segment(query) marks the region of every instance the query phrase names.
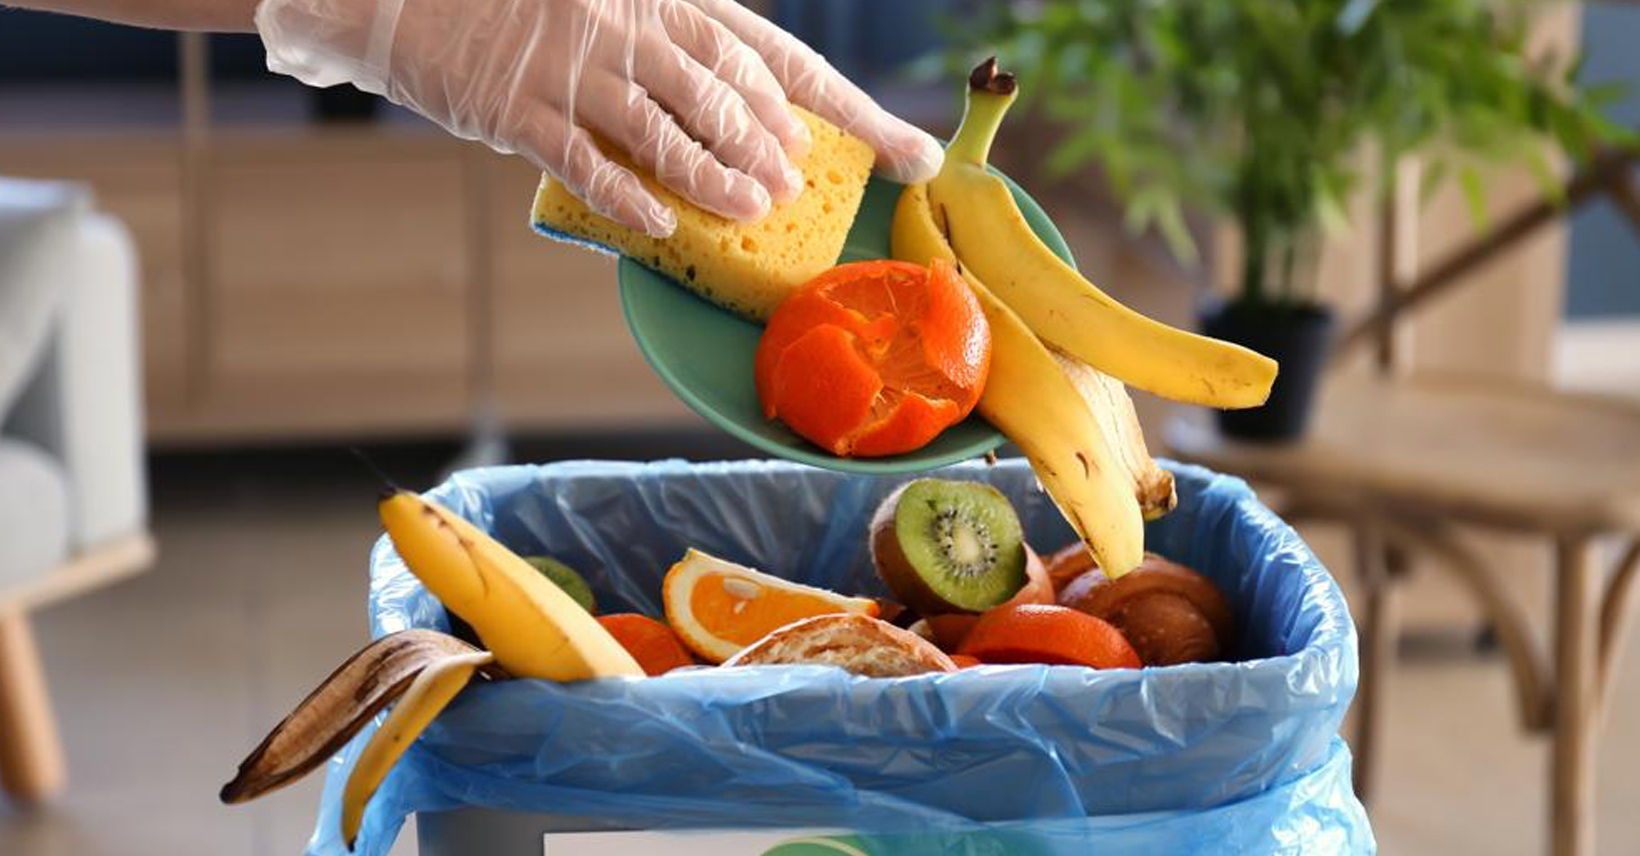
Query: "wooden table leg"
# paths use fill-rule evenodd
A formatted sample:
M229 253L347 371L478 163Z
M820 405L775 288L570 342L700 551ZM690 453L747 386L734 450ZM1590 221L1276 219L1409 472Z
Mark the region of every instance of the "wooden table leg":
M60 790L65 778L63 757L42 668L27 614L19 610L0 610L0 788L17 801L28 805L42 802Z
M1385 714L1387 686L1394 661L1399 625L1394 593L1394 581L1389 568L1388 551L1381 527L1373 520L1357 520L1351 527L1355 564L1365 596L1360 629L1360 677L1356 703L1356 726L1353 744L1354 761L1353 778L1356 794L1364 804L1369 802Z
M1557 543L1555 606L1555 682L1550 815L1551 853L1555 856L1589 856L1594 853L1593 804L1595 780L1593 742L1598 626L1591 598L1598 572L1594 547L1587 537L1563 536Z

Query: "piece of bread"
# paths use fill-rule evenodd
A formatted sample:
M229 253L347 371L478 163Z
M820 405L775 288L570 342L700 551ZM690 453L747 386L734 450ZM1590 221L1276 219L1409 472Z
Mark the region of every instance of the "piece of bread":
M863 196L875 156L870 146L814 115L794 107L809 126L814 144L799 166L806 178L806 188L795 200L777 207L755 224L732 221L693 206L636 168L648 190L677 213L678 228L670 238L656 239L595 214L550 176L544 176L535 200L532 221L538 233L616 251L677 280L714 303L758 321L766 320L776 305L790 293L837 262ZM626 155L607 148L604 152L623 166L634 168Z
M838 666L855 674L870 677L895 677L956 670L956 666L947 655L925 639L881 620L858 614L835 614L807 618L777 629L725 662L725 667L764 664L817 664Z

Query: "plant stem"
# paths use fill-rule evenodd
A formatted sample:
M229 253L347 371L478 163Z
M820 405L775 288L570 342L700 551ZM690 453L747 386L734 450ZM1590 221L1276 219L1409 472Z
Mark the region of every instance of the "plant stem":
M1265 221L1256 200L1245 198L1253 194L1244 191L1239 218L1242 226L1243 256L1242 281L1242 297L1247 303L1258 304L1263 302L1265 280L1270 241L1266 230Z
M1281 291L1280 302L1294 302L1294 275L1296 259L1296 238L1290 237L1284 243L1283 253Z
M1263 303L1263 286L1266 257L1265 245L1263 239L1254 237L1251 230L1257 227L1249 222L1246 226L1247 233L1244 237L1244 251L1242 281L1242 294L1245 301L1251 304Z

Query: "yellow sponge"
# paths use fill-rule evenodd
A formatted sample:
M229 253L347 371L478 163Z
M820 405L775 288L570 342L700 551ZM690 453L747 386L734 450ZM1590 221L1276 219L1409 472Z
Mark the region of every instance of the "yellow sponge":
M806 177L806 188L795 200L773 209L762 221L744 224L698 209L636 168L648 190L677 213L677 228L671 238L655 239L595 214L550 176L544 176L535 200L532 219L537 230L552 237L576 239L611 248L669 276L717 304L756 320L765 320L781 300L797 288L836 263L860 203L873 164L874 152L863 142L809 112L794 108L810 127L814 146L798 166ZM610 158L632 170L632 162L621 153L605 149Z

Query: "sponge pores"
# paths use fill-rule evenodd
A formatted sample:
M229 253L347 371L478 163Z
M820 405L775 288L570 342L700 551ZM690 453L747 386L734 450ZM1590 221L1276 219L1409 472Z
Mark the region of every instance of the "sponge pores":
M623 153L605 147L611 159L638 174L648 190L677 213L677 228L672 236L659 240L595 214L553 177L545 175L535 198L532 219L535 229L551 237L567 237L613 249L667 275L714 303L754 320L764 321L783 298L836 263L861 201L875 156L867 144L801 108L793 108L808 125L814 142L809 152L797 165L804 174L806 187L796 199L777 207L759 222L740 223L697 208L635 166Z

